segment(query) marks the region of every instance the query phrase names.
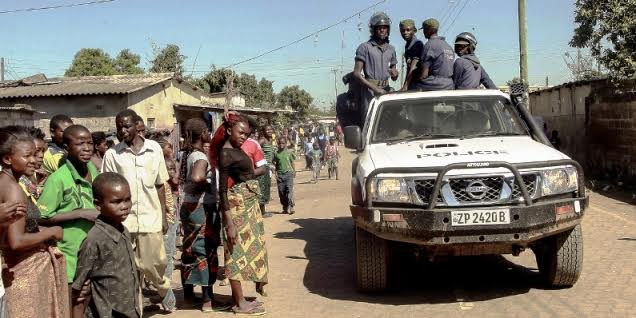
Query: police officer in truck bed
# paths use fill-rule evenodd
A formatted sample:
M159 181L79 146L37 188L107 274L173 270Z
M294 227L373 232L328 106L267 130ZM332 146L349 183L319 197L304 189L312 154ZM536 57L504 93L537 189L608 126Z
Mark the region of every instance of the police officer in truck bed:
M455 44L455 51L459 57L455 61L454 65L453 78L455 85L455 89L478 89L482 83L487 89L498 89L487 73L474 53L476 49L477 41L474 35L468 32L462 32L456 37Z
M363 124L369 103L374 96L381 95L391 90L388 81L390 77L394 81L398 79L396 51L394 47L389 44L389 40L391 21L389 17L383 12L377 12L370 19L369 25L372 39L359 45L356 51L354 71L353 75L360 84L362 89L359 106L360 117Z
M453 64L455 55L451 46L447 43L443 37L438 36L439 22L435 19L428 19L423 22L422 28L425 36L428 40L424 45L420 61L422 68L419 80L414 83L413 89L425 91L440 90L450 90L454 89L454 84L452 79L453 73Z

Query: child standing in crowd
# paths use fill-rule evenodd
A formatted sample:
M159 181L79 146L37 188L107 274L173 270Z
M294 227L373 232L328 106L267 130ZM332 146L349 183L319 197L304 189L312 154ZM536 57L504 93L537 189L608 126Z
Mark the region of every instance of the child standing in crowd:
M340 157L339 153L336 146L336 138L332 137L329 144L325 150L325 159L328 171L329 180L334 176L338 181L338 161Z
M64 149L67 154L65 162L48 178L41 196L37 202L42 213L41 223L48 226L55 225L61 226L64 231L63 239L59 242L58 247L64 255L66 260L66 271L68 283L73 283L80 245L93 225L98 213L93 204L92 182L98 175L97 169L91 161L93 146L91 133L82 125L71 125L63 132L63 141ZM83 304L78 304L76 310L83 311Z
M277 183L279 198L283 209L283 213L291 215L295 213L294 208L295 205L293 197L293 186L295 174L296 174L294 165L295 157L294 155L286 146L287 141L285 137L281 137L278 142L278 151L274 154L273 161L277 174Z
M105 132L94 132L90 135L92 135L94 149L92 157L91 156L91 161L95 166L101 172L102 161L105 153L109 148L107 145L107 140Z
M43 162L43 167L48 175L52 174L59 166L60 162L66 154L63 147L63 133L66 128L73 125L73 121L68 116L59 114L52 117L50 121L50 133L52 141L44 155Z
M157 288L159 295L163 298L162 305L166 311L175 311L176 300L171 288L170 280L164 277L167 261L163 239L163 235L167 230L165 191L165 183L169 177L161 147L155 141L143 139L138 132L134 119L137 115L133 110L127 109L117 114L116 123L118 138L122 141L113 148L107 151L103 160L103 172L116 172L124 176L130 183L133 205L132 212L126 220L124 224L131 233L131 237L135 247L135 257L137 266L143 275Z
M318 180L320 176L320 172L322 165L323 153L320 149L320 146L318 142L313 143L313 148L310 154L311 158L312 165L312 169L313 183L317 183Z
M2 170L0 174L0 182L3 186L3 191L0 191L0 203L14 203L26 207L26 215L20 213L15 221L4 229L1 243L3 260L2 281L6 287L4 299L7 306L8 317L43 317L64 318L69 316L69 298L64 257L55 247L53 242L61 240L63 235L62 228L57 226L48 228L39 226L40 213L37 207L27 196L17 181L23 176L31 177L35 171L35 143L25 127L9 126L0 129L0 155Z
M140 284L137 269L134 258L131 235L123 224L130 212L132 204L130 188L125 178L117 173L107 172L97 177L93 182L92 189L94 196L94 204L100 213L93 227L88 233L80 248L76 274L72 287L74 298L79 296L86 281L90 280L92 293L86 313L86 317L116 317L141 318L141 312L139 288Z
M35 157L36 157L35 168L35 172L31 177L23 176L20 179L20 184L29 195L32 200L37 201L42 192L44 182L45 182L48 175L47 174L42 167L44 154L47 150L47 146L44 140L45 136L43 132L38 128L29 128L29 134L33 137L36 148Z

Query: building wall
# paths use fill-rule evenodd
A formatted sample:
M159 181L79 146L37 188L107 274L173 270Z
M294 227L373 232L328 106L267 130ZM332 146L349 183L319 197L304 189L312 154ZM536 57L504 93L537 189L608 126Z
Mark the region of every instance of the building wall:
M530 105L533 115L542 117L546 123L549 131L558 130L562 144L561 151L580 162L587 169L587 173L593 177L617 177L636 181L636 93L623 93L631 90L624 88L619 91L609 83L602 81L593 81L570 85L536 92L530 94ZM632 85L631 91L634 92L633 84L625 84Z
M126 99L124 95L90 95L88 96L64 96L50 97L20 98L15 100L16 102L30 105L34 110L45 114L35 114L36 126L42 129L49 138L49 128L50 118L57 114L63 114L67 115L73 119L74 123L83 125L92 131L102 131L115 130L114 116L126 107Z
M172 80L149 87L140 91L129 94L127 98L127 102L130 108L134 110L144 119L148 128L156 128L172 129L174 125L177 121L173 105L176 103L181 104L200 104L203 92L200 90L195 90L184 84L179 84L176 80ZM154 118L154 127L151 124Z
M19 125L28 127L32 127L35 125L34 114L30 112L21 111L17 110L0 110L0 127L4 126L13 125Z

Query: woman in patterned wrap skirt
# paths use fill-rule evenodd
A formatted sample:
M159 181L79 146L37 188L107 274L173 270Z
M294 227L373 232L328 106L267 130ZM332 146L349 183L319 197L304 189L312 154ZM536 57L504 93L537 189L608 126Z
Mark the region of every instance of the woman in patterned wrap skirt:
M259 205L259 186L256 176L269 169L266 165L255 170L249 157L241 150L241 146L250 134L249 125L244 117L234 114L229 114L226 121L217 130L210 145L210 160L214 166L219 167L219 183L220 209L222 213L226 236L225 257L225 272L230 282L234 304L233 311L238 314L261 315L265 313L262 303L257 301L247 301L243 295L241 281L254 281L259 293L264 294L264 286L267 282L268 264L264 238L264 227Z
M35 171L36 149L33 139L24 127L11 126L0 129L0 154L2 169L0 173L0 183L6 186L0 194L0 203L17 202L26 208L26 215L20 216L11 224L2 230L2 253L6 267L2 272L2 280L6 288L5 296L8 318L30 317L65 318L70 316L66 267L66 263L63 255L54 245L54 240L62 240L62 228L58 226L46 228L39 226L40 212L38 208L19 185L18 181L22 176L31 177Z

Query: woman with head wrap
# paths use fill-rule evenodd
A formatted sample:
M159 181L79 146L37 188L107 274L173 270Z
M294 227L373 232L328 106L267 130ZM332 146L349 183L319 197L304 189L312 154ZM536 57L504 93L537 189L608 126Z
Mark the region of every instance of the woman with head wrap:
M267 282L268 267L267 252L265 246L263 221L259 206L259 186L251 160L240 147L247 139L250 133L249 125L244 117L234 114L229 114L226 121L216 131L210 146L210 160L213 166L218 167L219 171L219 184L220 210L222 214L226 237L225 256L225 274L229 278L234 306L233 311L238 314L261 315L265 313L262 303L257 301L247 301L243 294L241 281L254 281L259 293L264 294L264 286Z

